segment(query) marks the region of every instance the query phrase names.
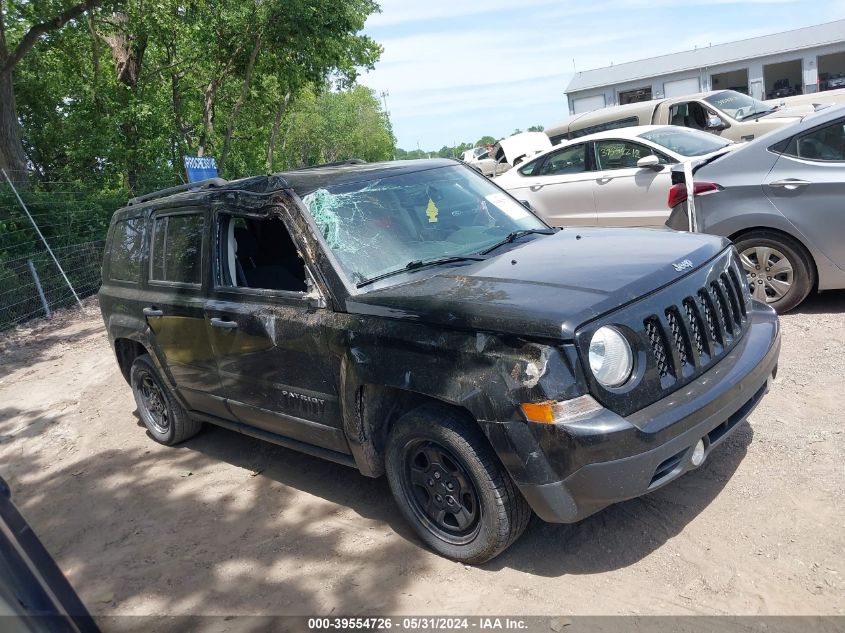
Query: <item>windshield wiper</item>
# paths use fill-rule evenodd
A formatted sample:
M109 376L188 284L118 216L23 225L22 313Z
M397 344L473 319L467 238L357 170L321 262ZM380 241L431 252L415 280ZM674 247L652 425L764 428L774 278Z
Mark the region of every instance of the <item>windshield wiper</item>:
M761 118L766 115L770 114L778 110L777 106L768 110L756 112L756 111L743 116L739 121L744 121L754 117Z
M426 267L465 261L482 261L486 258L469 254L468 256L449 256L424 260L412 260L403 267L365 280L355 285L359 289L380 280L406 272L420 269Z
M508 234L504 239L490 247L480 252L479 255L486 255L504 245L511 243L520 237L531 234L537 234L550 235L554 233L554 229L546 228L548 229L525 229L514 231Z

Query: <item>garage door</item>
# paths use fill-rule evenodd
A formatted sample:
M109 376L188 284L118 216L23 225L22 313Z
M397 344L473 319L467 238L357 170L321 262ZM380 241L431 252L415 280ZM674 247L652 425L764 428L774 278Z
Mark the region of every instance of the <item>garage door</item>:
M700 92L700 83L698 78L694 78L690 79L686 79L666 82L664 84L664 96L667 98L683 96Z
M845 87L845 53L834 53L834 54L818 56L818 79L820 91L838 89Z
M606 104L604 95L598 95L598 96L575 98L573 101L573 113L578 114L600 109L605 107Z

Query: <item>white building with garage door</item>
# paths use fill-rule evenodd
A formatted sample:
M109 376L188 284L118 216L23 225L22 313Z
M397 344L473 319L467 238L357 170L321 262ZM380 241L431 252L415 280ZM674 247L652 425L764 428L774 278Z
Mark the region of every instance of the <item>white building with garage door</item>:
M566 92L571 115L611 106L665 97L681 96L711 90L732 89L760 99L769 99L845 87L845 19L814 26L722 44L576 73L568 85Z

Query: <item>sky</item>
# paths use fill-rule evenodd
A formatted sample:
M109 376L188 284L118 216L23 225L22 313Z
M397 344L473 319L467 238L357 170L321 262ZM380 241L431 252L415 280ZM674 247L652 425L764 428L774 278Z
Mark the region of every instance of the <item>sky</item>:
M463 142L474 142L485 134L499 138L536 124L549 127L568 115L564 92L574 69L581 71L639 59L803 27L845 17L845 0L579 0L380 0L382 12L371 15L364 30L385 48L376 67L358 80L381 95L383 91L399 148L433 150Z

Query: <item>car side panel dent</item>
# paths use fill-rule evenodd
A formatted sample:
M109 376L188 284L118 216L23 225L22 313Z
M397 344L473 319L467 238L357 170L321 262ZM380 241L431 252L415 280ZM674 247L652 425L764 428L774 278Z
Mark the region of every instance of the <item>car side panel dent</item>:
M519 403L569 399L587 392L574 354L568 354L564 346L483 332L450 331L392 319L361 318L355 315L337 314L339 327L330 333L329 347L338 359L343 427L359 468L365 475L378 476L384 470L381 452L388 427L399 415L419 404L433 399L466 411L468 416L479 422L489 438L491 425L507 422L524 423L519 407Z

